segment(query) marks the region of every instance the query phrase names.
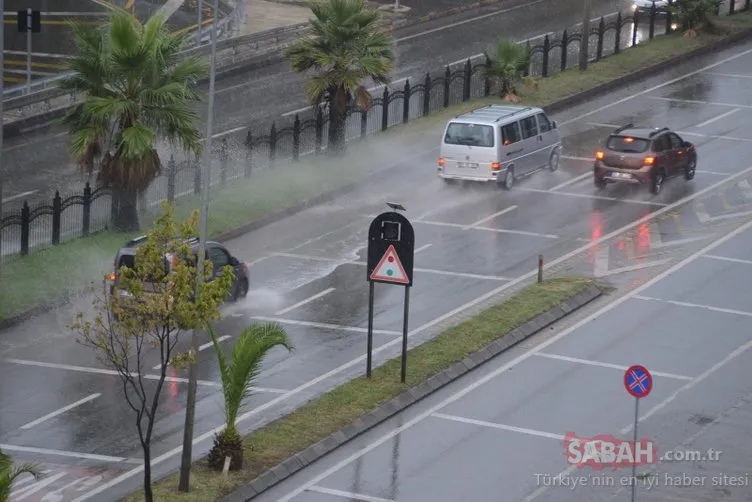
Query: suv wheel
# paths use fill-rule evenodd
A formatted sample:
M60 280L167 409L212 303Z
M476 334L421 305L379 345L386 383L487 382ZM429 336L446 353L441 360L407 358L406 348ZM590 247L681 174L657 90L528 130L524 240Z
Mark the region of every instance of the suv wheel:
M514 184L515 179L514 178L514 171L513 167L509 167L506 171L503 182L499 184L506 190L510 190Z
M655 171L653 177L651 184L651 192L656 195L660 193L662 189L663 184L665 180L665 176L662 170L658 169L660 170Z
M594 178L594 183L595 187L599 190L601 190L605 189L607 185L606 181L596 176Z
M696 169L696 164L697 162L696 158L691 158L685 170L685 174L684 176L687 181L691 180L694 178Z
M555 171L558 169L560 161L560 150L557 146L551 153L549 160L548 166L551 171Z
M236 284L232 292L231 298L233 302L237 301L242 298L244 298L248 295L249 285L247 279L243 279Z

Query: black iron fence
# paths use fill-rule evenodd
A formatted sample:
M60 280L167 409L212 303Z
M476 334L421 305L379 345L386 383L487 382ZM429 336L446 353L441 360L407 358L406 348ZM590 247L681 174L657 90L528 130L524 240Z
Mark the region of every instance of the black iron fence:
M445 67L441 73L407 81L402 86L390 88L386 86L377 92L369 109L354 108L349 111L346 126L346 138L348 142L368 136L428 115L451 105L497 93L498 85L484 74L488 63L484 57L468 58L459 68ZM328 115L324 107L309 113L296 115L287 122L276 122L264 133L258 133L250 126L245 134L222 138L212 156L210 184L220 187L238 178L250 178L255 171L272 168L280 161L297 161L304 155L318 154L327 149L328 140ZM0 258L15 255L25 255L33 251L106 229L111 220L111 195L106 188L93 189L87 184L82 193L62 199L57 192L51 204L44 204L31 208L26 201L20 209L4 214L0 222ZM653 7L650 11L638 14L604 16L590 29L588 60L596 61L658 36L674 31L675 25L670 12L662 12ZM553 36L547 35L525 42L532 55L528 76L544 78L578 64L582 33L571 28ZM165 200L172 201L187 195L199 195L201 188L199 159L181 158L175 154L170 156L162 175L153 182L142 198L140 210L145 211ZM750 9L750 0L728 0L728 14Z

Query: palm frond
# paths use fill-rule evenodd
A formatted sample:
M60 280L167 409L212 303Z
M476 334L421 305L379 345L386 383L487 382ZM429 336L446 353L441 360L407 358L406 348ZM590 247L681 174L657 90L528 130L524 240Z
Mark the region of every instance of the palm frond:
M25 463L15 467L11 458L0 450L0 501L6 501L10 499L13 486L18 479L24 475L31 475L36 481L44 477L42 471L43 467L37 463Z

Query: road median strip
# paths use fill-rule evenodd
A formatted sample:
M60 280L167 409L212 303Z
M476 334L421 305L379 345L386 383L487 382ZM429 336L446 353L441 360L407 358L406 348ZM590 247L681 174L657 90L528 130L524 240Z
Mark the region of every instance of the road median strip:
M602 295L602 288L591 279L578 277L559 277L530 285L502 302L442 332L435 337L408 351L408 367L406 383L400 384L400 357L392 358L373 370L371 380L362 375L312 400L291 413L263 426L246 437L244 469L230 472L227 477L208 468L205 460L195 461L191 473L191 492L184 494L177 492L177 474L170 475L154 484L154 498L163 502L220 500L222 495L231 494L221 500L232 501L248 500L298 471L336 448L467 373L519 342L532 336ZM144 500L140 491L122 500L133 502Z
M209 214L209 234L214 240L226 241L262 227L353 190L389 172L395 172L410 165L411 160L429 155L435 151L434 140L427 144L426 138L437 138L447 119L479 106L501 102L500 98L490 97L461 103L403 125L391 127L384 132L350 144L348 154L340 159L313 155L302 158L300 162L280 161L274 168L255 173L248 179L235 179L213 198ZM661 72L693 57L714 52L752 38L752 11L716 19L719 34L701 34L695 38L684 38L678 33L662 36L593 63L587 71L571 69L537 81L536 86L522 89L522 102L543 107L552 114ZM73 293L60 294L65 291L82 292L91 280L107 272L116 249L130 236L105 232L93 236L74 240L0 265L0 329L13 325L67 302ZM182 216L199 206L199 197L186 197L177 200L177 214Z

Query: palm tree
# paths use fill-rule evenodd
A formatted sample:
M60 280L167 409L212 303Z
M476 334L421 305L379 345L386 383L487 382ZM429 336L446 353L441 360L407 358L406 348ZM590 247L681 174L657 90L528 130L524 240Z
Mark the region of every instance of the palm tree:
M92 26L76 22L71 23L78 52L66 65L75 74L61 82L61 87L87 97L62 119L70 131L70 149L80 166L90 174L99 168L98 179L101 185L112 189L115 228L129 232L139 229L137 206L138 197L160 173L161 163L156 147L158 138L162 137L192 153L200 153L202 144L198 123L199 117L190 104L201 100L193 86L207 71L204 63L197 57L184 58L180 53L189 34L169 33L161 16L153 16L144 25L132 14L122 9L114 9L107 22L100 26Z
M13 485L18 478L24 474L28 474L32 476L37 480L43 477L40 465L33 463L25 463L18 467L15 467L10 457L0 451L0 502L6 502L10 500Z
M239 411L251 393L251 388L259 373L261 364L267 353L274 347L282 346L291 351L295 349L282 326L276 323L265 323L263 324L252 324L241 332L232 350L232 360L229 364L210 325L208 329L212 339L219 363L225 407L226 424L225 429L215 436L214 445L208 456L208 465L214 469L222 471L226 456L231 458L230 469L235 470L241 469L243 464L243 442L236 428L236 421Z
M380 12L367 7L367 0L325 0L321 2L310 1L309 5L315 17L311 20L312 30L311 35L301 38L285 50L285 54L294 70L301 73L310 71L314 74L307 84L307 96L317 110L324 99L329 105L328 148L334 153L342 153L345 141L345 129L349 103L354 102L360 108L368 110L372 103L372 96L362 84L368 77L378 84L387 84L391 81L389 76L394 58L393 44L390 36L379 31Z
M723 0L678 0L668 7L670 12L679 22L682 26L684 37L693 37L697 36L697 31L702 28L713 29L712 17L716 14L717 10L723 2Z
M491 57L485 52L486 57L489 62L486 72L487 76L498 80L500 84L500 97L506 100L514 102L519 101L519 95L515 85L529 68L531 55L528 48L509 40L500 40L497 45L494 57Z

